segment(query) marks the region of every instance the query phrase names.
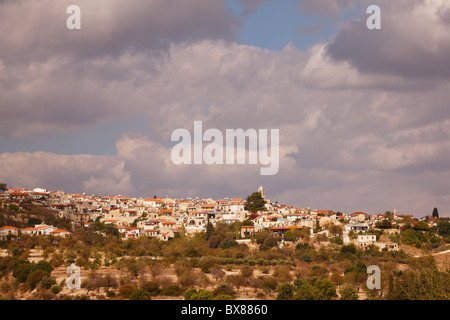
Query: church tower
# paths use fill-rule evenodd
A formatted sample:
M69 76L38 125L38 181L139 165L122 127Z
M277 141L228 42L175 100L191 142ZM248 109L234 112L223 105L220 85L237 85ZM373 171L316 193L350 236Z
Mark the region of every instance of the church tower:
M260 186L258 190L258 191L261 195L262 199L265 199L265 192L263 186Z

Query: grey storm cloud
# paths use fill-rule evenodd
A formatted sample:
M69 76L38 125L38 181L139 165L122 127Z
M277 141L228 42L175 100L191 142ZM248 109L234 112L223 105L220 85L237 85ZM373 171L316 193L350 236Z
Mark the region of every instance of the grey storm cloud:
M363 15L360 22L346 22L333 40L302 51L290 45L278 52L235 43L232 39L243 20L224 9L223 2L206 0L174 1L78 1L82 11L82 31L72 33L65 29L67 1L0 1L0 91L1 101L0 134L7 137L30 137L51 132L76 131L108 120L125 121L130 117L138 117L146 123L138 133L132 128L117 135L114 155L64 155L46 152L0 153L0 179L13 186L36 187L100 194L153 195L222 197L247 195L263 184L273 200L295 205L346 211L385 212L395 205L405 213L426 214L436 205L442 213L450 211L450 197L442 190L448 190L450 138L448 106L450 86L443 59L447 49L448 3L436 0L415 3L409 8L404 0L388 6L389 1L382 1L382 30L368 34ZM194 120L202 120L205 127L223 130L230 128L280 129L280 172L274 177L261 177L256 166L176 166L171 162L168 141L173 130L180 128L192 129ZM344 8L354 8L356 1L326 1L332 6L327 9L317 2L304 1L309 11L334 16ZM265 1L241 0L248 13ZM405 24L409 16L418 19L411 32Z
M368 73L376 73L396 75L406 78L433 79L437 81L450 78L450 41L448 20L450 5L448 1L438 0L416 1L378 1L381 11L381 30L370 30L365 27L368 15L363 15L359 21L347 21L335 38L328 46L329 55L337 60L347 61L361 72Z
M67 7L73 3L67 0L59 1L44 0L40 1L19 0L0 2L0 42L7 50L0 51L0 59L7 63L13 63L31 61L44 61L57 54L75 56L79 58L90 58L103 55L117 56L128 51L155 50L167 48L170 43L212 38L233 39L236 31L236 20L229 11L224 9L223 1L192 0L188 1L146 0L100 0L96 1L80 0L75 3L81 8L81 30L71 31L66 28L66 21L69 16L66 12Z

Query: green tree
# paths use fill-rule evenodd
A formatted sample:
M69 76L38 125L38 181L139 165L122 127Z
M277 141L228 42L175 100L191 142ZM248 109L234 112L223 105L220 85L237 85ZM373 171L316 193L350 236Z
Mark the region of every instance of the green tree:
M437 230L439 235L444 236L450 236L450 222L448 221L439 221L439 223L437 225Z
M391 219L393 217L393 213L390 211L386 211L384 215L385 219Z
M432 217L437 218L439 218L438 208L437 210L436 206L433 210L432 215Z
M31 264L29 261L19 260L14 263L13 270L13 276L16 278L19 283L23 283L27 281L28 276L31 270Z
M259 211L266 211L265 202L265 201L262 197L260 192L255 192L253 193L247 197L245 206L245 210L246 210L250 212L255 213Z
M132 300L151 300L149 293L145 290L141 288L140 289L136 289L130 294L129 299Z
M261 250L267 250L277 245L278 241L272 234L269 230L265 229L254 235L254 238L259 246L260 251Z
M405 245L413 246L419 248L421 247L421 241L419 233L422 231L417 231L413 229L406 229L401 232L401 240L402 244L407 244Z
M450 275L446 272L439 272L436 268L420 267L418 270L410 271L400 274L395 283L395 286L389 299L396 300L446 300L450 299Z
M391 222L389 220L385 219L383 220L378 222L377 221L375 225L377 228L384 229L390 229L391 227Z
M27 222L27 226L33 226L39 224L41 224L43 221L41 219L33 217L29 218Z
M43 270L39 269L38 269L34 271L33 271L29 274L27 278L27 282L31 290L35 288L39 283L41 280L48 276L48 273Z
M155 296L159 294L161 290L160 289L159 284L156 282L147 281L142 285L142 289L146 290L149 294L151 296Z
M297 283L294 297L295 300L316 300L314 288L309 282L305 281L300 281L302 282Z
M424 221L419 221L414 227L415 231L416 230L426 231L430 229L429 228L428 224Z
M192 288L185 290L184 296L185 300L193 300L192 297L193 297L197 294L197 290L193 288Z
M130 284L123 284L123 285L119 287L119 295L124 298L129 298L132 292L136 289L134 285Z
M209 215L208 215L206 227L205 236L205 240L209 240L214 233L214 227L210 221L209 219Z
M394 279L392 274L389 275L388 286L388 290L387 299L392 299L394 292L395 288L394 290Z
M293 298L294 294L294 286L291 284L287 282L284 282L280 284L276 287L277 293L276 299L279 300L289 300Z
M187 291L186 289L184 296L186 300L212 300L214 297L213 293L210 292L210 291L203 289L199 289L198 291L194 289L188 289Z
M49 289L55 294L58 294L62 290L61 286L60 286L56 284L54 285Z
M54 284L55 286L56 282L55 278L48 276L47 276L43 278L42 279L40 282L40 286L45 289L50 289Z
M330 279L326 278L321 278L317 280L316 280L314 284L314 286L315 296L317 300L329 300L332 298L337 296L336 292L336 288L334 284Z
M0 191L7 191L8 190L7 185L6 183L0 183Z
M216 296L222 295L234 297L236 293L234 292L233 287L229 284L224 283L219 285L214 289L213 294Z
M351 244L345 245L342 246L340 252L341 250L341 253L345 254L349 253L351 254L355 254L356 252L356 247L353 243L349 243Z
M340 300L358 300L358 296L356 288L352 285L347 283L342 285L339 291L340 296Z

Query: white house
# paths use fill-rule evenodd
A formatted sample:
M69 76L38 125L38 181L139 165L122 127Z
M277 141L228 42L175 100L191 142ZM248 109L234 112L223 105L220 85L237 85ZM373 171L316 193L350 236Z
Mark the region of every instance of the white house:
M19 234L19 228L14 227L10 226L5 226L1 228L0 229L0 239L7 239L8 236L18 236Z
M21 230L22 233L32 235L48 235L53 231L57 229L57 228L43 224L39 224L41 225L35 225L35 227L29 227Z
M64 238L66 238L70 236L71 234L71 232L65 230L59 229L55 230L54 230L49 233L51 235L58 236Z
M376 235L358 235L356 242L357 245L361 247L365 247L369 245L377 243L376 242Z

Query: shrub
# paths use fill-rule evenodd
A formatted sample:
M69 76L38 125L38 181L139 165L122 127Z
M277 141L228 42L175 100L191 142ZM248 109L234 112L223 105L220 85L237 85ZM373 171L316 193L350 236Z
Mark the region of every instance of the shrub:
M358 296L356 288L353 285L349 284L345 283L347 284L343 284L339 291L340 296L340 300L358 300Z
M185 300L192 300L194 299L190 299L196 294L197 294L197 290L193 288L192 288L185 290L184 296Z
M147 281L142 285L142 289L146 291L151 296L155 296L159 294L161 290L158 284L159 283Z
M198 291L194 289L188 289L187 291L186 289L184 296L186 300L212 300L214 297L213 293L210 292L210 291L203 289L198 290Z
M30 273L27 278L27 282L30 288L30 289L34 289L40 281L48 275L45 271L39 269Z
M330 280L326 278L321 278L317 280L316 280L314 284L315 294L317 300L328 300L332 298L337 296L336 292L336 288L333 282Z
M253 273L253 269L250 266L246 265L241 268L240 273L243 277L248 278L252 277Z
M329 239L330 243L336 244L338 245L342 245L343 243L343 242L342 238L341 238L337 236L333 237Z
M129 299L132 300L149 300L151 299L150 296L146 290L142 289L136 289L130 294Z
M57 293L61 292L62 289L59 285L55 284L49 289L55 294L59 294Z
M130 284L123 284L123 285L119 287L119 295L123 298L129 299L127 298L129 298L131 294L136 288L134 285Z
M277 294L276 299L279 300L288 300L292 298L294 294L294 286L291 284L287 282L284 282L277 286L276 291L277 289Z
M347 245L343 245L341 248L341 253L348 253L355 254L356 252L356 246L352 243L351 243Z
M184 290L184 289L176 285L170 285L162 289L161 294L161 295L168 296L179 296L183 294Z
M207 258L200 262L200 267L202 272L207 273L209 273L214 266L215 266L217 262L216 259L211 258Z
M215 296L220 295L226 295L234 297L235 293L232 286L228 284L224 283L225 284L221 284L216 287L213 292Z
M272 291L276 290L278 283L277 279L271 276L262 276L257 278L261 279L263 282L263 288L268 291Z
M110 298L115 296L116 294L114 291L110 290L109 289L106 293L106 296Z
M54 278L47 276L40 281L40 286L45 289L50 289L52 286L56 284L56 280Z
M222 294L221 294L214 296L215 297L211 300L234 300L235 298L234 296Z
M230 240L226 240L222 241L219 245L219 248L224 249L226 249L237 246L239 244L233 239L228 239Z

